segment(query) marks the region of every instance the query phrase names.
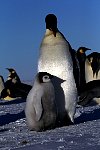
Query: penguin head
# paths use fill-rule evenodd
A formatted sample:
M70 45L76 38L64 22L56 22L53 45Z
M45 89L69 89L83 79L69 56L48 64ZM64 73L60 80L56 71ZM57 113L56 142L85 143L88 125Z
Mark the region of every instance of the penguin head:
M8 80L12 80L12 83L14 80L15 84L17 82L21 82L20 79L17 74L15 70L11 68L5 68L9 71Z
M10 73L15 73L15 70L11 68L7 68L5 69L9 70Z
M84 54L87 50L91 50L91 49L84 47L78 47L80 48L76 51L82 54Z
M50 81L53 77L54 76L46 72L39 72L38 75L39 82L42 83L50 82Z
M9 71L8 80L15 78L16 74L15 70L11 68L5 68Z
M57 27L57 17L53 14L48 14L45 19L46 25L46 29L48 29L52 31L55 37L56 37Z

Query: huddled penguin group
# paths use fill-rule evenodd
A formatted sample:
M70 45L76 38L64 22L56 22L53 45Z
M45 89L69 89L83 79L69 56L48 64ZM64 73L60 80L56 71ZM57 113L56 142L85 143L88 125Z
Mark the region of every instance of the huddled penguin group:
M57 127L73 124L74 122L74 117L76 110L77 104L84 106L90 103L92 99L96 99L100 98L100 53L94 52L86 56L86 51L90 50L90 48L83 47L79 47L78 50L74 50L64 36L58 29L57 24L57 17L53 14L48 14L45 18L46 30L44 36L40 45L38 62L37 69L37 73L34 79L33 86L22 83L16 71L12 68L7 68L9 74L6 83L1 75L0 77L0 88L1 98L5 99L12 99L18 97L25 98L26 100L25 113L27 124L30 130L43 131Z
M21 82L21 81L18 75L14 69L12 68L7 68L7 69L9 72L9 74L7 78L7 81L4 82L4 80L2 76L0 76L0 98L6 100L12 100L20 98L26 98L28 94L32 87L32 86Z
M48 129L53 128L59 126L70 125L68 124L74 123L74 116L76 109L76 104L83 105L83 106L91 101L91 99L95 98L96 97L100 97L99 71L100 69L100 54L97 55L94 53L87 56L86 53L87 50L90 50L90 48L83 47L79 47L77 51L73 49L62 33L58 30L57 25L57 17L53 14L48 14L45 19L46 27L46 31L43 38L40 46L38 63L37 72L38 72L34 80L34 83L32 88L27 97L26 101L26 105L25 112L27 123L30 129L32 130L39 131ZM93 81L89 82L87 81L90 81L91 75ZM93 78L95 78L98 80L93 80ZM87 69L90 67L92 69ZM92 70L89 72L87 71Z
M85 63L85 77L86 83L81 89L81 93L80 95L78 104L82 105L83 106L84 106L90 103L95 104L93 103L100 104L100 93L99 95L100 91L100 53L96 52L93 52L86 56Z

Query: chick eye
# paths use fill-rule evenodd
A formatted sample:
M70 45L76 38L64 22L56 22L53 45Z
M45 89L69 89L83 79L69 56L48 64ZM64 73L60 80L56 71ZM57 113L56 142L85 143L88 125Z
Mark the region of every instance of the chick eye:
M43 82L49 82L50 80L49 76L45 75L43 78Z
M49 79L49 77L48 76L44 76L45 79Z

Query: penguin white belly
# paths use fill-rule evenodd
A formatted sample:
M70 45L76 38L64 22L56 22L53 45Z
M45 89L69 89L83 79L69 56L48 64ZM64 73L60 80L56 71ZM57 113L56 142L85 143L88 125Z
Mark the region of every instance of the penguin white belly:
M96 73L93 77L93 71L91 65L88 60L89 59L86 59L85 64L85 73L86 83L87 83L93 80L100 80L100 71L98 72L98 76L96 78Z
M47 72L55 76L60 78L61 79L65 81L61 84L61 86L64 92L65 100L65 108L67 112L69 117L70 117L71 121L73 121L73 117L75 112L76 105L77 93L76 86L73 74L73 67L71 55L69 51L69 46L67 42L62 35L58 32L57 33L55 38L53 34L52 34L48 36L45 35L45 36L43 40L40 49L40 55L38 65L38 72ZM57 111L60 111L60 108L58 108L59 110ZM61 99L58 101L62 101ZM59 105L58 107L60 107Z

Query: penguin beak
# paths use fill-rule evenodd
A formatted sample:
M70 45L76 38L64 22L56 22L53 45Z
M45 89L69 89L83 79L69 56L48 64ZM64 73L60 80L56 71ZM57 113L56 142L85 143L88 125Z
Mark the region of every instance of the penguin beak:
M9 68L5 68L10 72L11 72Z
M56 31L53 31L53 34L55 38L56 36Z
M9 70L9 68L5 68L8 70Z
M85 51L90 50L92 50L88 48L87 47Z
M80 53L84 53L88 50L92 50L88 48L84 48L86 49L80 49Z
M88 48L87 48L87 50L92 50Z
M54 37L56 37L56 31L57 33L56 29L54 29L50 28L50 29L53 33Z

